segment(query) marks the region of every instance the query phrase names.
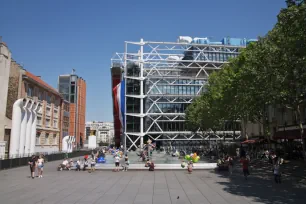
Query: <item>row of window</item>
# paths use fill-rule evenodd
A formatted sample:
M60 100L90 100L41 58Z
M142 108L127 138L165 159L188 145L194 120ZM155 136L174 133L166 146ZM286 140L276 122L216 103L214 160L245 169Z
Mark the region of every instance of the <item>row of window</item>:
M45 126L47 127L51 127L51 123L51 119L47 118L45 120ZM42 122L42 117L38 116L37 119L37 125L43 126L41 125L43 125ZM54 119L53 121L53 125L52 127L54 128L58 128L58 120Z
M160 132L161 130L165 132L190 131L184 121L155 121L157 122L152 124L152 120L146 120L145 125L145 131L154 132ZM140 119L136 117L127 116L127 132L140 132ZM224 131L233 131L233 130L237 131L241 130L241 124L237 122L235 123L229 122L224 123L224 128L220 128Z
M163 113L184 113L187 108L189 104L187 103L160 103L157 105L153 105L149 112L152 113L160 113L160 109ZM145 106L147 112L149 108L150 108L152 103L149 103L149 104Z
M164 80L160 80L160 81L157 79L150 79L151 83L149 81L145 82L146 84L149 83L152 85L153 85L152 83L154 83L158 81L157 85L169 85L169 83L173 84L174 85L191 84L197 84L201 85L206 83L206 81L204 80L194 80L180 79L176 80L174 79L170 79L166 81Z
M58 144L58 139L56 134L53 134L45 133L45 138L43 143L41 144L41 135L42 134L38 133L36 135L36 145L56 145Z
M179 122L175 121L171 122L170 121L164 122L158 121L160 122L157 122L160 128L156 125L155 122L152 126L150 125L153 123L149 122L145 125L146 131L147 131L150 126L152 127L149 130L149 132L159 132L161 131L160 129L161 128L163 132L164 131L188 131L187 126L186 124L185 126L185 122Z
M200 54L196 52L193 53L193 58L200 61L207 61L207 58L210 61L225 62L229 60L230 58L234 58L238 56L238 53L218 53L205 52Z
M49 93L38 88L26 83L25 86L26 92L28 97L32 97L36 96L40 101L46 100L48 104L54 103L57 107L60 103L60 99L58 97L56 100L56 97L50 93Z
M196 95L201 92L200 90L201 88L200 86L185 85L187 86L181 85L174 85L176 86L170 85L156 85L158 86L154 86L148 94L161 94L178 95ZM202 87L202 92L204 90ZM150 86L149 89L151 88Z

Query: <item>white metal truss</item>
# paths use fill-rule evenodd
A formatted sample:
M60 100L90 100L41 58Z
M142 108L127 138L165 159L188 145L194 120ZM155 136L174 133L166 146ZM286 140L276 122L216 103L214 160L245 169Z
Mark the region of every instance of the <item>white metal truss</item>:
M112 66L123 66L125 69L124 78L139 81L141 94L137 95L131 94L126 94L126 97L138 98L140 101L140 110L133 113L127 113L126 116L132 116L140 119L140 130L136 132L131 132L125 128L125 134L130 144L129 149L136 146L136 144L140 138L140 145L142 145L144 136L147 136L156 141L195 140L228 140L227 135L233 134L233 131L219 131L212 137L199 132L195 133L183 130L175 131L161 128L160 122L171 123L175 122L180 123L184 123L185 119L185 115L182 109L192 102L194 98L200 95L204 90L205 85L210 74L214 71L220 70L227 61L228 57L234 57L238 55L241 47L237 46L223 45L193 44L188 44L172 42L154 42L141 40L140 42L125 42L125 53L115 53L112 59ZM133 63L139 66L140 71L138 76L127 76L127 63ZM235 131L239 137L241 131ZM155 131L150 129L155 125Z

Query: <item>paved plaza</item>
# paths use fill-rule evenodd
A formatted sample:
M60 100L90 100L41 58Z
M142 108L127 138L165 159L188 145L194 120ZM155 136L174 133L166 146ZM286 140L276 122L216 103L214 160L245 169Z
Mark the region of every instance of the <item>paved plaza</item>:
M49 204L53 203L78 204L89 204L93 203L112 204L146 203L163 204L177 203L186 204L239 204L258 203L293 204L305 203L306 194L305 179L294 177L284 177L283 183L279 185L272 182L272 175L267 174L264 176L262 171L253 170L250 179L245 181L240 174L240 167L230 178L227 172L217 173L213 171L205 170L194 171L190 176L186 171L157 171L153 172L143 171L114 172L108 171L98 171L93 173L69 171L58 172L55 167L60 163L58 162L50 162L45 165L45 172L43 178L37 178L33 179L29 178L29 167L24 167L8 170L0 171L0 204L33 204L38 203Z

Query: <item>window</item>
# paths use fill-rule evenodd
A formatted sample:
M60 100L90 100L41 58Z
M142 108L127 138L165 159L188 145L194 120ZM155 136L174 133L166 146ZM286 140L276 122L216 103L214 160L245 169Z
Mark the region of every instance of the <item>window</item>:
M45 140L44 144L46 145L49 144L49 133L46 133L45 136Z
M34 93L33 91L34 91L32 86L28 85L27 88L27 96L29 97L33 97Z
M56 128L57 128L57 120L54 120L53 123L53 127Z
M50 119L46 119L46 126L50 127Z
M71 85L71 94L75 94L75 85Z
M49 94L46 94L46 99L47 103L51 104L49 103L51 103L51 98Z
M37 113L40 114L42 114L42 105L39 105L37 109Z
M58 111L56 110L54 110L54 117L58 117Z
M37 118L37 125L42 125L42 119L39 115Z
M57 143L57 135L55 134L53 134L53 144L56 145Z
M75 99L74 101L74 95L71 95L70 98L70 103L74 103Z
M39 89L38 91L38 100L42 101L43 99L43 94Z
M38 132L37 131L36 136L35 144L38 145L40 144L40 133Z
M46 114L49 115L50 115L51 109L52 108L48 107L46 109Z

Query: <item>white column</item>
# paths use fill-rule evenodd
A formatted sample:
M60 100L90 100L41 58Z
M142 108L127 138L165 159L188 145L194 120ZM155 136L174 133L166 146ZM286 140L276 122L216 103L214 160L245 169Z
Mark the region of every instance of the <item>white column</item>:
M22 156L23 156L24 152L25 139L27 130L28 115L27 111L26 107L27 108L29 101L30 100L26 100L25 105L23 107L23 114L22 118L20 134L19 145L19 155Z
M143 140L144 126L143 121L144 123L143 112L143 95L144 91L143 74L143 39L141 39L140 56L140 79L140 97L141 95L140 102L140 134L140 145L142 149L143 147Z
M39 104L41 103L37 103L34 108L32 114L32 118L33 120L31 128L30 146L30 153L33 154L35 153L36 138L37 124L37 112L39 109L41 105Z
M24 111L23 107L24 105L25 99L19 99L14 103L13 107L12 122L12 127L11 131L9 153L10 151L10 158L16 157L19 152L19 143L21 131L21 126L23 113Z
M32 101L31 103L30 103L28 108L26 108L28 121L27 122L26 134L25 143L25 149L24 153L28 155L30 152L31 137L31 133L33 120L32 113L33 107L36 105L36 102L34 106L34 104Z
M127 93L126 90L127 90L126 85L126 78L125 78L127 71L127 42L125 42L124 60L124 73L122 79L124 79L125 86L124 87L125 91L124 89L125 97L125 106L124 123L124 127L122 127L121 136L124 137L124 153L125 155L127 151L126 142L127 138L126 131L127 127L126 129L126 110L127 112L126 103L127 99L126 94Z

